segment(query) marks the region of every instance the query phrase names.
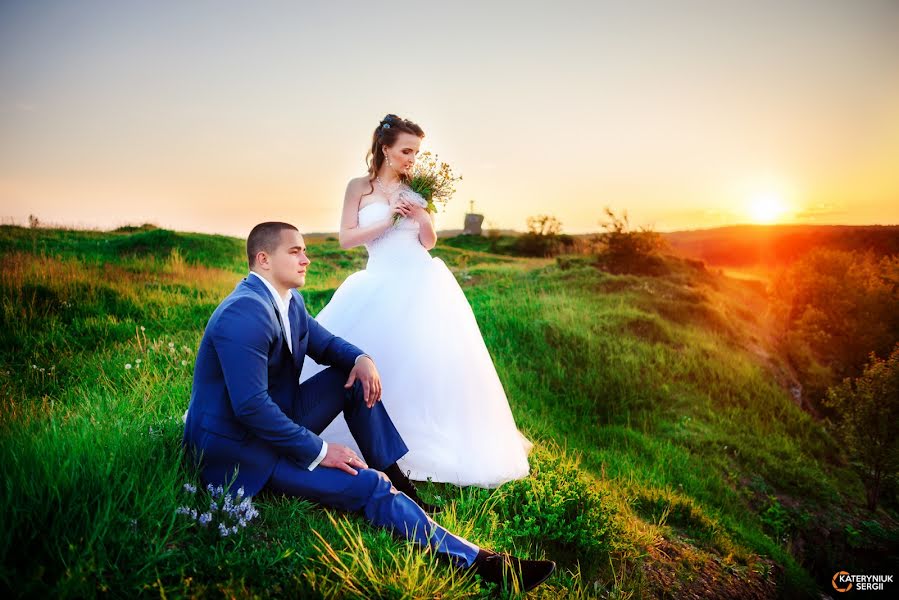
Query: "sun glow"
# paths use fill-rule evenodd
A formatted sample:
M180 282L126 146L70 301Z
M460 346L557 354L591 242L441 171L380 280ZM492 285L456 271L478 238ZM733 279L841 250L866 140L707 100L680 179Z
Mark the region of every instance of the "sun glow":
M787 212L788 208L781 194L770 192L766 192L757 194L751 198L749 206L749 214L754 223L767 224L771 224L780 221Z
M792 191L788 186L767 184L751 192L746 203L746 214L752 223L757 223L761 225L769 225L786 221L794 210L788 198L793 199Z

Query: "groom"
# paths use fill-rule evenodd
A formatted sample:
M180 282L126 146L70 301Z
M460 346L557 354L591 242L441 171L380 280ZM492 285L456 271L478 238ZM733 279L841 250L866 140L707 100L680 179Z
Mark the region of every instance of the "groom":
M286 223L268 222L255 226L246 241L250 273L215 310L206 327L197 355L192 392L183 441L188 453L199 465L204 483L244 488L245 495L256 495L261 489L308 499L346 511L361 511L370 522L446 555L457 567L474 569L485 580L502 584L516 578L518 588L531 589L546 580L556 567L554 562L525 560L485 550L435 524L421 507L437 510L419 501L414 487L396 463L408 450L381 402L381 382L372 358L350 343L329 333L309 315L296 288L303 287L309 261L303 239L296 227ZM341 411L363 456L342 445L325 442L318 436ZM298 380L306 354L328 368L300 385Z

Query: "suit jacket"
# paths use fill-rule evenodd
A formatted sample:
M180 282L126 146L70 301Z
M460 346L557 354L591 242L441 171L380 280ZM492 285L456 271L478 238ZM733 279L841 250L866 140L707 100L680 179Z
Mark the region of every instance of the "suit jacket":
M291 290L290 316L293 353L289 350L274 299L264 283L255 276L248 276L235 289L215 310L208 322L197 354L191 397L183 439L184 445L199 463L203 480L223 486L236 474L233 489L243 486L247 495L254 495L266 484L279 458L286 457L307 468L320 454L323 444L321 438L301 425L299 376L307 354L320 364L340 367L348 372L362 351L344 340L329 333L308 314L301 296L296 290Z

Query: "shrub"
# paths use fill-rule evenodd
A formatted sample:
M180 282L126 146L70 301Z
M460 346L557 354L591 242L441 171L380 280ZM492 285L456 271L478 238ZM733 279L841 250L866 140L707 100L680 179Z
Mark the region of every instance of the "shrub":
M665 272L664 264L659 255L665 247L665 242L660 234L647 227L642 227L636 230L631 227L626 210L620 217L607 206L604 211L610 221L600 223L605 232L598 237L596 241L600 250L596 262L599 267L614 273L625 273L651 275L657 275Z
M884 481L895 477L899 469L899 437L896 432L899 421L899 343L887 360L881 360L873 352L862 376L853 380L847 378L839 385L828 389L826 403L836 411L837 416L836 427L837 433L844 443L853 465L858 471L866 487L868 508L875 511Z
M527 218L528 232L516 238L514 245L517 254L538 257L551 257L557 255L566 247L572 246L571 236L561 234L562 223L551 215L538 215Z
M561 551L575 556L585 565L600 554L612 549L613 526L611 521L614 510L605 493L580 473L576 461L561 454L539 449L530 456L531 475L527 478L510 482L504 485L495 496L494 512L500 525L494 536L501 547L512 547L517 543L534 539L541 540Z

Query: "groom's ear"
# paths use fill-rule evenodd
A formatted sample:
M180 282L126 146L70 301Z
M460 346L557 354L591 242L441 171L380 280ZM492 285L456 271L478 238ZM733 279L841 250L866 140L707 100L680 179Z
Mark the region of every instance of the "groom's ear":
M253 267L266 269L270 267L270 258L267 252L263 251L259 251L255 256L255 259Z

